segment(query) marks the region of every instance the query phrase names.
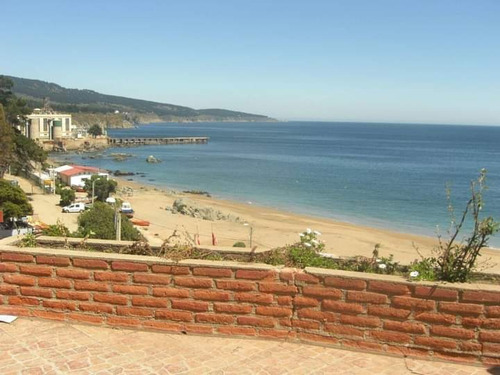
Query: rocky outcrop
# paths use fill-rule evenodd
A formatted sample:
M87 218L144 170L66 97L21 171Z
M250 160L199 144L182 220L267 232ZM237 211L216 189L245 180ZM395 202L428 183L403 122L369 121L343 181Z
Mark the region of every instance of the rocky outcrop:
M175 214L180 214L211 221L216 221L218 220L234 222L245 222L241 218L231 214L225 214L218 210L211 207L206 207L199 204L191 200L184 198L180 198L175 200L173 204L171 209L166 208Z
M152 155L149 155L146 159L147 162L150 163L157 163L161 162L161 160L157 158Z

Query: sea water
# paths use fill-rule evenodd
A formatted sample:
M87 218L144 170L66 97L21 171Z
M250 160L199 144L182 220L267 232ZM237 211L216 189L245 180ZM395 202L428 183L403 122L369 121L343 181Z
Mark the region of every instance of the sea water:
M437 226L445 238L450 221L446 191L446 186L450 188L452 201L458 217L470 196L470 182L477 177L482 168L488 169L484 214L491 215L500 221L500 127L440 125L318 122L224 123L166 123L150 124L128 129L109 129L109 137L153 137L210 136L209 144L171 145L153 145L128 148L111 148L90 159L88 154L64 156L66 161L108 169L139 173L144 173L144 177L132 176L135 181L172 189L209 191L215 197L235 200L251 204L274 207L293 212L332 218L347 222L417 234L435 235ZM134 155L125 161L115 161L111 154L119 151ZM145 162L149 154L161 159L162 163L152 164ZM490 240L490 245L500 248L500 236Z

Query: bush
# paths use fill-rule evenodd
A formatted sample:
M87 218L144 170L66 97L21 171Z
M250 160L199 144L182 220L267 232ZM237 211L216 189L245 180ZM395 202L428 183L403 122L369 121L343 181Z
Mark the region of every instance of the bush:
M11 185L11 182L1 179L0 182L0 208L3 212L4 220L11 218L17 218L25 216L32 213L32 207L28 200L26 195L20 187Z
M60 206L66 206L71 204L75 199L75 191L71 189L61 189L60 192L60 203L59 201Z
M93 175L90 179L86 179L84 189L87 193L89 198L92 198L92 192L95 195L97 200L103 202L108 198L110 194L116 191L117 181L111 180L104 176ZM94 189L92 189L92 184L95 180Z
M84 237L103 239L116 239L115 220L115 210L106 204L101 202L95 202L92 208L82 213L78 218L78 235ZM121 219L121 239L135 241L139 240L141 236L137 229L135 229L126 216L122 214Z
M63 223L58 220L57 224L53 225L49 225L48 228L43 229L42 232L43 235L57 237L68 237L72 236L70 230L66 227L65 227Z
M239 241L239 242L234 243L233 246L234 247L245 248L246 246L244 242Z

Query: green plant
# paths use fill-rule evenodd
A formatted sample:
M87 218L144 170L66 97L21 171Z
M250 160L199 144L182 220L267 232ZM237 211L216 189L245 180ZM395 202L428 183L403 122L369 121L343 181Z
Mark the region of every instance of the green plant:
M0 179L0 208L3 212L4 220L11 218L18 218L32 213L32 207L28 200L27 196L21 188L13 185L8 181Z
M75 191L71 189L61 189L60 192L60 203L59 201L60 206L66 206L71 204L75 199Z
M233 247L245 248L246 246L244 242L239 241L235 243L234 242Z
M109 179L105 176L92 175L90 179L86 179L85 182L84 188L87 193L89 198L92 198L92 194L94 194L97 200L103 202L108 198L111 193L116 192L117 182Z
M422 259L414 261L410 266L410 271L409 276L410 280L424 280L433 281L437 279L436 269L436 265L434 260L427 258Z
M61 221L58 220L56 225L49 225L48 228L43 229L42 232L43 235L57 237L68 237L72 236L70 230L66 227L64 225Z
M20 247L28 247L32 248L37 246L37 243L35 235L32 233L28 233L23 236L19 243Z

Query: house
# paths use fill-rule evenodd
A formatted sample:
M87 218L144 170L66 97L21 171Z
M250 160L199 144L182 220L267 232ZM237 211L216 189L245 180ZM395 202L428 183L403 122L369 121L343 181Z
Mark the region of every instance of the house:
M72 124L72 119L71 114L67 114L57 113L51 110L47 110L35 109L32 114L27 116L27 125L25 128L25 135L32 140L43 142L43 141L60 140L66 138L74 138L74 127Z
M64 184L71 186L84 187L86 179L90 179L94 175L104 176L108 179L109 174L98 169L99 168L84 166L78 166L74 165L69 169L66 168L59 172L58 173L59 177Z

